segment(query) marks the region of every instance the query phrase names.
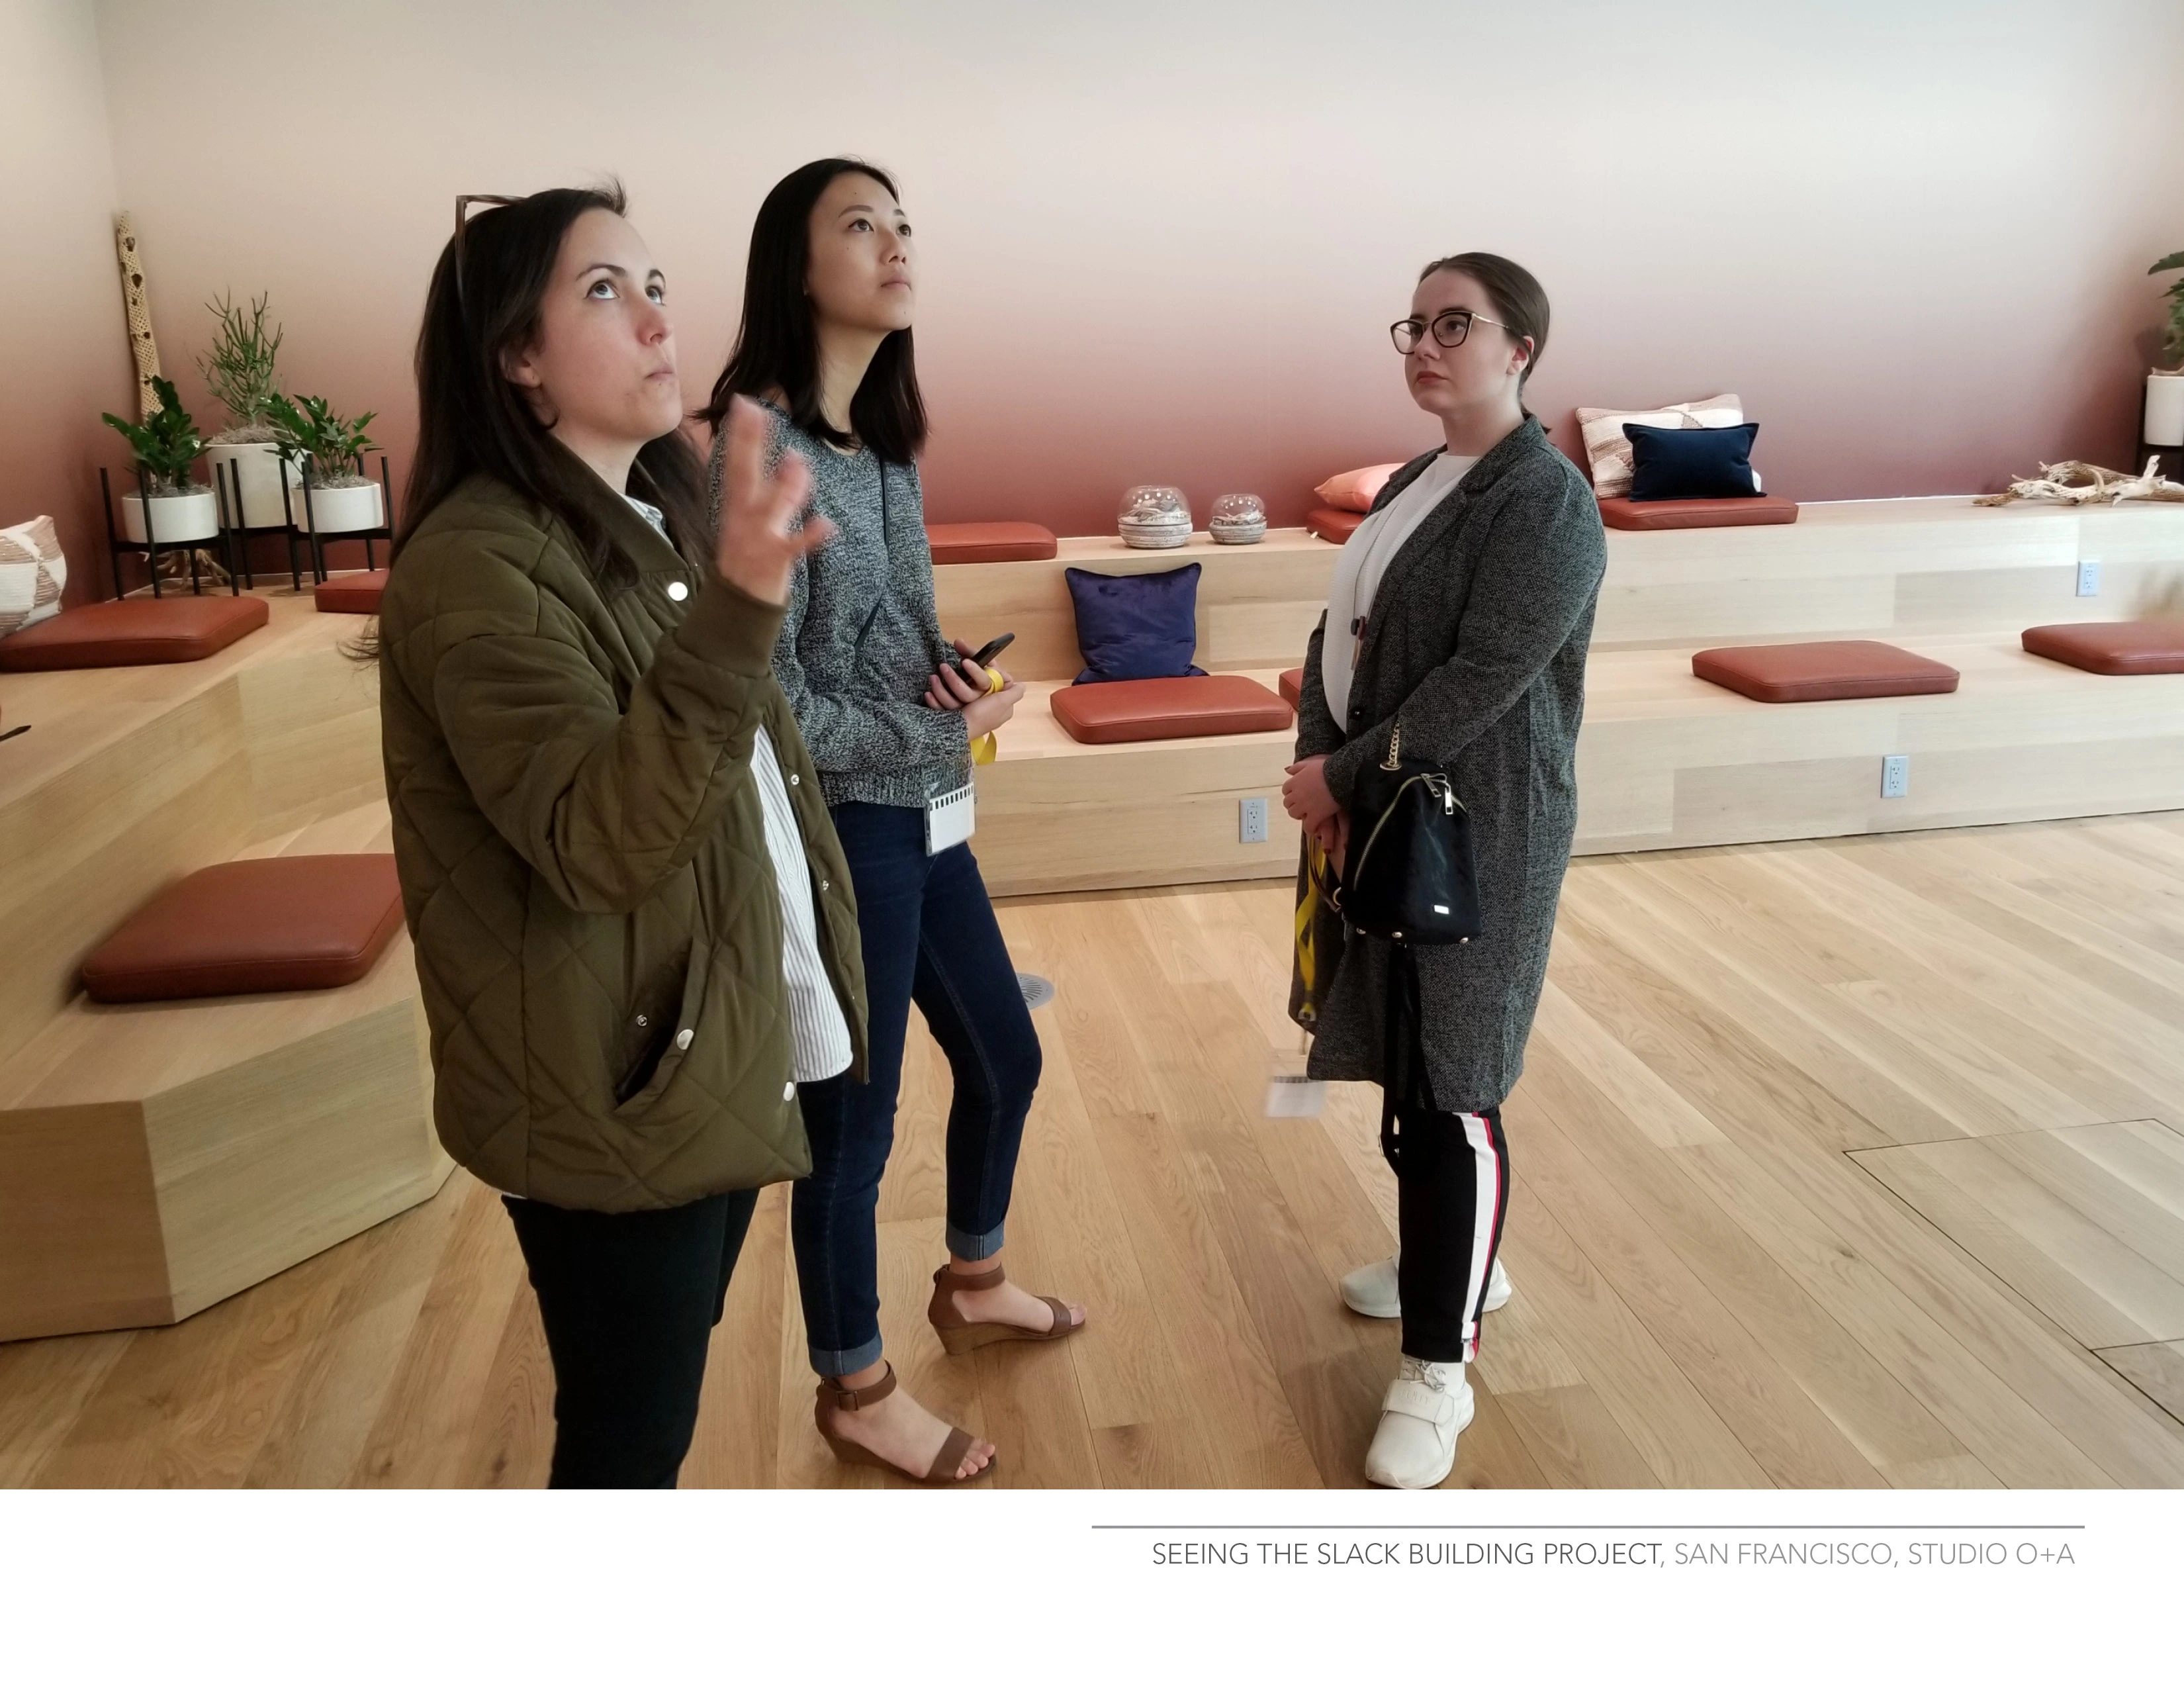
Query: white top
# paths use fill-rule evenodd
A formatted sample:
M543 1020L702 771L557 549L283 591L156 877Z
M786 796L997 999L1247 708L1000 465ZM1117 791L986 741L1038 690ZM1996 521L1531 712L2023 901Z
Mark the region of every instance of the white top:
M1330 716L1346 733L1351 683L1367 620L1387 567L1418 526L1479 460L1451 455L1444 450L1399 494L1379 511L1366 517L1349 538L1338 560L1328 606L1321 656L1323 687Z
M781 910L783 932L783 968L792 1035L794 1082L801 1084L833 1077L849 1069L854 1056L846 1020L817 948L816 922L809 862L772 737L762 727L754 736L751 767L760 802L765 838ZM658 509L632 497L627 501L665 536L664 517Z

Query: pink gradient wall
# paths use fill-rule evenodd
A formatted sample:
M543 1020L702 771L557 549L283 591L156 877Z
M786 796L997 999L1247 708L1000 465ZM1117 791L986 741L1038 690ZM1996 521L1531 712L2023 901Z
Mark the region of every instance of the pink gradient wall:
M408 359L424 281L460 191L514 192L617 172L671 283L692 402L707 389L732 334L749 219L768 185L808 157L848 150L897 170L922 245L921 366L935 425L926 476L934 518L1033 517L1066 532L1106 530L1125 484L1176 480L1202 515L1216 493L1256 489L1289 522L1326 473L1422 449L1435 435L1407 402L1385 337L1422 260L1470 246L1507 252L1540 275L1557 313L1532 402L1569 446L1575 404L1645 405L1737 390L1762 427L1757 457L1773 489L1806 499L1974 490L2061 455L2126 458L2159 306L2146 265L2184 242L2184 136L2173 92L2184 80L2184 9L2171 0L2090 0L2069 15L2030 3L1476 4L1458 0L1071 7L990 1L592 5L552 0L303 8L265 0L103 0L97 8L119 189L143 234L170 365L201 345L209 294L270 290L287 328L288 383L382 415L398 465L412 430Z
M10 281L7 308L0 310L0 526L47 513L55 517L71 573L64 601L75 604L112 592L98 490L97 465L125 460L125 447L98 419L103 409L135 419L136 393L111 226L114 181L95 22L90 6L62 0L0 0L0 83L7 90L0 129L0 237Z

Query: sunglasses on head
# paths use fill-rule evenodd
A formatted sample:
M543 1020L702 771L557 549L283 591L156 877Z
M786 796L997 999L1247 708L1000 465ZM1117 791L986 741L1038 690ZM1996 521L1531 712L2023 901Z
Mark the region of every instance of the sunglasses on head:
M455 202L454 253L454 277L460 306L464 301L464 273L465 234L470 221L471 209L475 206L504 207L521 203L521 198L488 194L457 195Z

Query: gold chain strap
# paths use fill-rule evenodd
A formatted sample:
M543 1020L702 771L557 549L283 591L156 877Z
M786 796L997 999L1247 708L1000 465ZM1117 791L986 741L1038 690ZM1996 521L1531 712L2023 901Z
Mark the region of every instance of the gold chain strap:
M1398 772L1400 766L1401 724L1399 716L1391 727L1390 743L1385 759L1381 766L1385 772Z

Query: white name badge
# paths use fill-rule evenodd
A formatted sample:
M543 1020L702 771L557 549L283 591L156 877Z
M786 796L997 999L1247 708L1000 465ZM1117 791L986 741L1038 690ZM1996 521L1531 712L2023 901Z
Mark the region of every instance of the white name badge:
M924 808L926 852L929 857L968 840L975 833L975 810L974 787L968 783L956 790L930 799Z

